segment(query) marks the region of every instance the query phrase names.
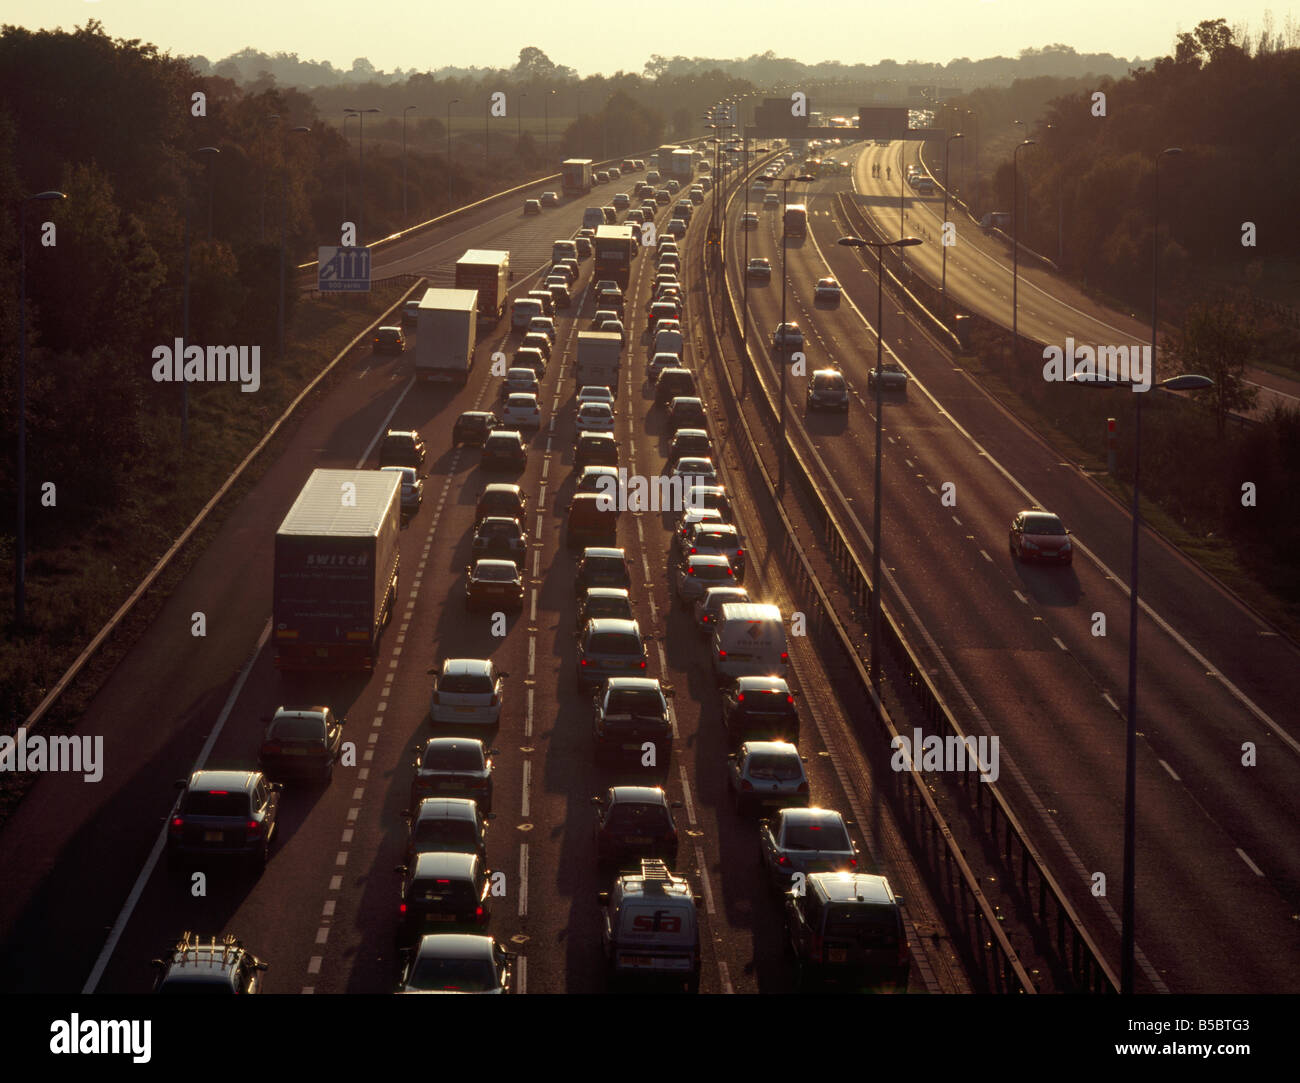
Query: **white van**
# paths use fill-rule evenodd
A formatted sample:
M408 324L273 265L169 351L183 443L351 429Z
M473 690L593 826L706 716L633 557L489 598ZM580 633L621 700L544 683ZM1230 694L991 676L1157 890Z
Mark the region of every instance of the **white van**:
M676 354L680 359L684 354L684 341L682 333L678 330L670 330L666 329L658 332L655 336L653 346L649 352L651 356L660 353L669 353Z
M711 647L712 665L716 681L722 683L741 676L775 675L785 677L788 671L788 648L783 619L778 607L764 604L738 602L723 604L713 631Z
M513 328L527 328L534 317L545 315L542 302L538 299L525 297L514 300L512 304L511 324Z

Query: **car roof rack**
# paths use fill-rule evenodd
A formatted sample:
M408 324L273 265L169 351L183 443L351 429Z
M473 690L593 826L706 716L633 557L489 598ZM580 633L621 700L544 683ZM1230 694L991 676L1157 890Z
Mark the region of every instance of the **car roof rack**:
M662 859L641 859L641 872L644 890L662 892L666 886L674 882L674 878Z
M199 952L209 952L214 963L219 949L221 953L220 963L225 966L232 961L231 956L241 948L238 938L232 934L225 934L218 945L218 938L214 936L206 943L189 930L185 930L175 948L177 957L174 963L198 962L196 957Z

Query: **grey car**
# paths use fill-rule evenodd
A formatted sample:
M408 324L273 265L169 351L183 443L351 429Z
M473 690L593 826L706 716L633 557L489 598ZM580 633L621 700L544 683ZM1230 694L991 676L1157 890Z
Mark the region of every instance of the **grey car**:
M742 813L758 807L807 806L809 799L809 782L797 746L786 741L749 741L742 744L739 751L727 756L727 773L728 785L736 811Z
M817 872L857 872L859 851L847 831L853 822L845 820L839 812L830 808L782 808L771 818L765 818L759 821L759 859L774 890L782 892L792 889L792 876L799 872L803 876L796 884L802 883L809 874Z

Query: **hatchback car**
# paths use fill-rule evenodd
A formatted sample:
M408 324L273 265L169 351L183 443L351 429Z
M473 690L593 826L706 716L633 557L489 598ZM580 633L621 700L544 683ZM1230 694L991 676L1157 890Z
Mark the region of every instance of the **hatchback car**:
M681 368L681 358L676 354L665 352L653 354L648 365L648 376L651 383L656 382L659 374L666 368Z
M498 672L490 659L453 658L444 660L440 667L428 670L428 674L436 677L430 701L429 719L432 724L464 724L495 725L499 722L504 692L504 681L508 673Z
M494 610L499 607L522 608L526 588L520 567L513 560L491 559L481 559L466 567L465 589L465 607L468 612L485 604Z
M276 827L281 786L268 780L262 772L249 770L200 770L176 782L179 795L168 822L167 855L169 866L176 867L187 859L217 857L244 858L260 868L265 866Z
M625 549L611 547L586 547L575 570L574 596L579 599L591 587L605 586L627 589L631 588L631 576Z
M586 259L591 258L593 251L592 240L587 236L578 235L574 240L579 259Z
M688 225L686 221L680 217L672 217L665 227L665 232L674 237L682 237L687 233Z
M521 470L525 468L527 461L527 448L521 433L516 430L497 429L488 434L484 442L481 464L485 469L508 469Z
M453 426L452 446L464 445L481 447L488 434L498 425L499 420L495 414L489 411L465 411L460 414Z
M699 554L684 557L675 572L675 591L678 603L684 609L691 608L696 600L703 596L705 590L713 586L734 585L736 580L729 561L725 556Z
M780 809L773 817L759 820L759 859L773 888L783 893L790 890L792 876L800 872L805 879L812 872L857 872L859 851L847 831L853 821L846 821L837 810L813 807Z
M541 425L541 412L536 393L517 392L508 394L501 410L501 422L504 427L517 430L528 429L539 429Z
M484 812L491 812L493 787L492 780L493 763L491 756L497 754L497 749L487 749L481 740L461 737L435 737L427 740L424 745L415 747L416 758L412 764L415 774L412 780L409 807L414 808L427 796L456 796L475 800Z
M679 367L668 367L660 371L655 384L655 406L666 407L677 397L695 397L697 388L694 375L689 369Z
M693 429L707 432L708 415L703 400L696 395L679 395L671 398L668 405L667 420L668 431L674 434L683 429Z
M475 519L476 525L488 516L502 516L523 521L526 517L528 503L526 495L519 485L504 483L491 483L483 488L478 495L475 508Z
M393 466L409 466L418 470L423 466L426 455L426 447L418 432L406 430L390 430L386 432L379 449L379 467Z
M530 349L539 351L545 361L549 364L552 353L552 346L550 340L545 334L534 332L525 335L521 341L519 349Z
M553 346L557 338L557 331L554 317L533 316L530 320L526 329L527 334L537 332L546 334Z
M512 994L515 988L514 967L517 955L507 951L491 936L440 932L422 936L405 965L397 992L404 994Z
M766 258L757 257L750 259L746 272L747 277L753 280L770 281L772 273L771 262Z
M627 210L630 205L630 197L628 193L624 192L620 192L615 194L612 199L612 205L618 210Z
M540 214L542 210L542 205L539 199L525 199L522 212L526 215Z
M581 468L590 465L603 465L617 467L619 463L619 446L612 432L583 432L578 435L575 445L574 458L574 468Z
M641 858L659 858L670 869L675 868L678 849L678 834L671 810L682 807L682 802L670 802L661 786L615 786L609 788L604 796L592 797L592 803L595 808L595 841L598 869L638 868Z
M605 492L575 492L566 510L566 544L569 548L617 545L618 507Z
M741 226L742 230L756 230L759 222L759 215L755 212L743 212L741 220Z
M636 620L627 588L601 587L591 587L579 598L576 610L575 631L581 631L589 620L602 617L626 620Z
M848 411L850 398L848 387L842 372L836 369L820 369L813 372L808 384L806 395L806 408L810 411L821 409Z
M693 604L693 620L703 635L711 635L714 624L717 620L723 605L734 602L743 603L752 601L746 588L725 586L708 588L700 598Z
M666 769L671 757L674 721L668 701L673 695L673 689L662 687L658 679L642 677L610 676L593 698L593 745L597 763L637 763L646 767L647 744L651 746L654 754L653 766Z
M702 554L720 554L728 558L731 565L737 582L743 582L746 568L746 558L744 544L737 527L728 523L701 522L695 526L689 538L690 544L686 551L687 556Z
M531 346L521 346L515 350L511 360L511 368L527 368L535 373L539 380L545 376L547 368L546 352Z
M586 403L592 402L597 403L603 403L613 407L615 403L615 394L609 387L601 385L584 385L577 390L576 403L579 408Z
M551 191L547 191L542 193L540 198L540 202L543 207L550 207L557 206L559 202L559 198L558 193Z
M804 343L802 331L796 322L788 322L777 326L773 335L773 347L779 351L793 351L802 350Z
M593 465L581 467L575 489L575 495L581 493L606 493L617 492L619 480L618 468L611 466ZM610 481L601 481L607 477Z
M486 516L477 523L472 536L471 553L474 559L492 558L512 561L521 567L526 560L529 542L529 538L520 520L503 516Z
M486 861L486 838L488 819L479 809L475 801L463 798L432 797L423 799L413 812L403 813L408 825L406 864L411 866L420 852L451 852L477 854L481 861Z
M637 622L612 618L593 618L577 636L577 651L575 675L578 688L582 690L616 675L644 675L648 658L646 644L651 637L642 635Z
M736 753L727 756L727 776L728 786L737 812L743 813L760 806L767 807L807 806L809 798L809 784L802 759L795 744L783 741L745 741Z
M671 476L692 479L692 484L703 484L717 479L716 468L711 458L695 456L683 456L676 461L671 470Z
M628 338L626 330L621 319L617 318L605 318L601 323L597 325L596 330L601 332L617 334L622 345L626 345Z
M372 339L372 348L375 353L384 353L399 354L404 352L406 345L405 334L400 326L380 326L376 331Z
M401 478L400 507L402 519L405 521L417 513L422 503L424 482L413 467L388 466L381 469L385 472L394 472L399 474Z
M578 434L586 432L613 432L615 423L615 414L609 403L599 402L587 402L580 405L575 420L575 429Z
M879 381L881 392L896 392L906 398L909 375L902 367L895 362L885 360L881 365ZM868 369L868 390L874 393L877 383L876 368Z
M740 676L723 692L721 719L729 744L733 748L748 740L782 740L797 744L800 733L800 720L794 696L785 679L777 675Z
M696 525L703 521L720 523L725 521L721 512L715 509L695 506L686 500L684 509L680 514L674 528L674 540L678 547L678 555L686 555Z
M186 931L165 957L151 960L159 973L153 988L154 994L171 995L249 995L263 992L263 973L269 968L267 963L260 960L233 935L205 938Z
M842 294L840 285L834 277L823 277L818 280L815 287L815 302L827 302L832 305L838 305Z
M423 936L436 929L448 932L477 931L485 929L490 920L490 872L476 854L441 852L424 852L417 855L413 864L397 867L402 879L399 901L399 924L396 940L399 952L413 948Z
M667 466L671 469L684 457L698 457L711 458L713 453L712 443L707 430L688 427L683 427L676 430L671 437L667 453Z
M1018 513L1012 522L1009 533L1009 546L1012 557L1022 563L1036 561L1068 565L1072 564L1073 548L1069 533L1057 515L1038 509L1027 509Z
M281 706L269 720L259 751L259 766L268 778L279 781L294 777L313 777L327 784L332 778L341 747L344 719L336 717L328 706L316 706L301 708L288 708Z
M522 366L513 366L508 369L498 392L499 397L503 402L511 393L524 393L536 395L540 395L540 385L538 374L530 368Z

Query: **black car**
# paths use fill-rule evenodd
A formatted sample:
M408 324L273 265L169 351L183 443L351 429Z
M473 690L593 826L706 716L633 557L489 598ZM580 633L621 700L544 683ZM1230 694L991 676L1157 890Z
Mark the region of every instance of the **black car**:
M674 398L696 396L697 390L694 374L688 369L681 367L674 368L670 367L660 371L655 386L655 407L667 407Z
M390 430L386 431L379 450L379 467L391 466L406 466L421 470L426 456L426 447L418 432L406 430Z
M605 587L594 587L588 589L580 596L576 610L575 631L581 631L589 620L602 617L608 617L627 620L635 620L635 614L632 608L629 591L625 588Z
M602 797L592 797L592 803L595 807L595 837L598 868L637 869L642 858L659 858L671 869L675 868L678 848L678 836L671 809L682 807L680 802L669 802L662 787L638 786L614 786Z
M667 699L673 695L672 688L662 688L658 679L641 677L610 676L593 698L593 743L597 762L639 762L645 766L646 744L653 744L655 766L666 767L670 760L673 743L673 722Z
M398 951L413 949L423 936L435 932L483 932L490 921L490 872L475 853L424 852L418 854L412 864L397 867L401 880L397 941Z
M482 559L466 567L465 594L465 607L467 611L485 605L493 609L504 606L522 608L526 589L520 568L513 560L493 559Z
M695 429L707 432L707 412L702 399L692 395L684 395L672 398L668 405L667 425L669 431L675 435L680 429Z
M248 859L257 867L264 867L269 857L270 845L275 831L281 785L270 782L259 770L199 770L186 779L177 780L176 787L181 791L168 822L167 853L169 864L178 866L187 858L230 857Z
M782 677L770 676L741 676L724 693L722 699L722 723L733 748L748 740L784 740L797 744L800 731L800 718L787 682Z
M233 935L205 939L187 931L165 957L153 959L153 965L159 972L152 992L159 994L183 994L244 995L262 993L262 973L268 969L268 964L260 960Z
M467 411L460 414L453 426L452 447L464 444L470 446L482 446L488 434L499 424L499 419L492 411Z
M514 992L514 967L517 955L506 951L491 936L437 932L422 937L404 968L397 992L404 994L510 994Z
M595 587L631 588L631 576L625 551L621 548L603 547L586 547L575 571L574 593L576 598L581 598L588 589Z
M711 458L713 454L713 446L707 430L688 427L682 427L675 430L670 442L667 455L666 470L670 471L682 457L700 457Z
M498 429L488 434L484 442L481 464L485 469L523 470L527 463L527 448L522 434L515 430L506 430Z
M436 737L415 748L416 758L412 765L415 771L411 786L410 807L415 808L427 796L457 796L475 800L483 811L491 812L493 787L492 782L493 762L491 756L497 754L497 749L487 749L481 740L459 737Z
M539 349L529 346L522 346L515 350L510 366L531 369L537 376L539 381L544 377L547 369L547 362L546 357Z
M527 506L527 497L519 485L510 483L489 483L480 493L477 499L475 513L476 523L489 516L503 516L522 521L526 518Z
M842 373L835 369L821 369L813 372L807 387L806 408L810 411L818 409L848 410L850 397L847 384Z
M382 326L377 329L372 339L373 351L377 353L386 353L399 354L404 352L406 344L405 335L400 326Z
M577 470L590 465L600 465L617 467L619 463L619 447L614 434L606 432L584 432L579 434L575 444L574 457L574 466Z
M335 716L328 706L289 708L281 706L271 717L261 745L259 759L261 770L270 778L278 781L291 777L315 777L327 783L332 779L341 746L344 720Z
M414 864L417 854L424 852L452 852L477 854L481 861L486 861L486 834L488 817L480 811L474 799L431 797L421 801L412 815L409 811L404 814L409 826L406 862L408 866Z
M834 979L851 983L855 988L887 986L905 991L910 973L910 956L900 908L904 901L893 893L885 877L860 873L817 872L808 874L800 888L792 888L785 896L785 935L795 960L797 988L803 988L813 979Z
M541 332L527 332L520 343L521 348L537 349L541 352L544 359L549 363L552 355L552 345L549 336Z
M522 565L527 558L528 537L520 521L502 516L488 516L481 520L476 527L472 542L472 555L475 559L492 558L511 560L517 565Z

